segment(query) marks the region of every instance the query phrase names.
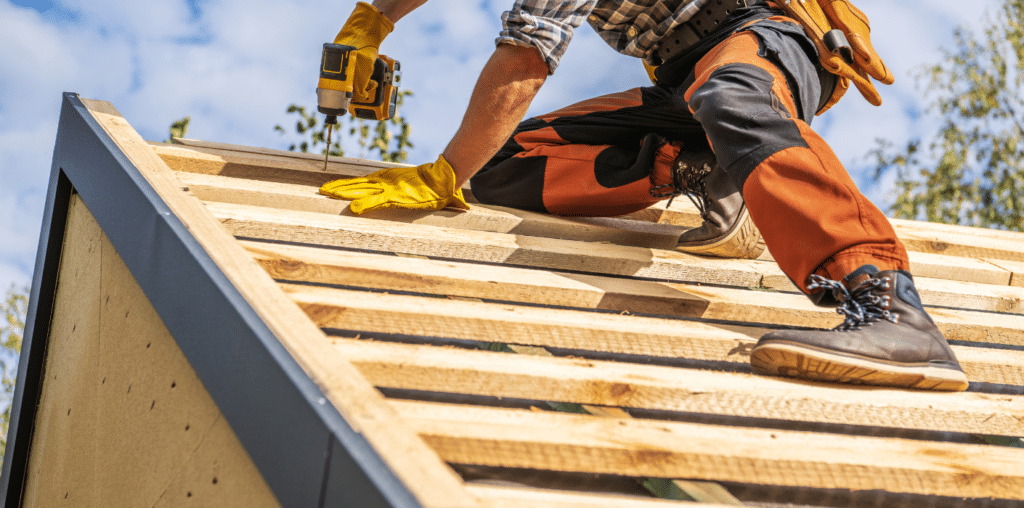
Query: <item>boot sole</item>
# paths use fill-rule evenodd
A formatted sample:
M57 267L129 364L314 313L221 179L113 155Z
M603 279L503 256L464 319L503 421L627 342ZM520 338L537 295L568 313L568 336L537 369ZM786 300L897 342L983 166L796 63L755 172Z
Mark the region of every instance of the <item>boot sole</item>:
M766 246L763 238L751 219L745 204L741 209L740 215L733 228L720 238L709 243L677 245L676 250L682 252L701 255L707 255L726 258L749 259L756 259L765 251Z
M755 347L751 353L750 362L754 373L790 377L810 380L941 391L965 391L969 384L966 375L960 370L924 364L908 365L855 356L850 356L790 343L770 343Z

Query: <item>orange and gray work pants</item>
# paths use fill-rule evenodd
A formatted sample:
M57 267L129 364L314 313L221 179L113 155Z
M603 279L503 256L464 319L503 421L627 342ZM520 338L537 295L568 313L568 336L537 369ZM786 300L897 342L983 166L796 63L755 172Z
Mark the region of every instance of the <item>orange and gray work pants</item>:
M479 202L564 215L614 216L642 209L662 199L651 195L672 182L671 167L681 148L690 152L711 146L718 163L740 188L751 215L779 266L805 292L811 273L838 280L866 263L882 269L910 269L906 252L887 219L859 190L829 146L809 126L809 121L833 90L836 78L820 69L814 47L799 26L787 18L771 17L748 24L697 57L677 86L644 87L592 99L523 122L496 156L471 179L472 192ZM817 303L828 303L821 293L809 296Z

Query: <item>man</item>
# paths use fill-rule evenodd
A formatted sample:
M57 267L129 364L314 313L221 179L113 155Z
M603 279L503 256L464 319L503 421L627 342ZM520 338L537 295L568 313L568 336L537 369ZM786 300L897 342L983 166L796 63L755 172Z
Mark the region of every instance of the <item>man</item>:
M469 180L475 197L482 202L562 214L611 215L626 213L682 192L699 195L705 207L705 225L681 237L679 251L720 253L714 249L736 245L751 218L781 268L817 305L836 305L847 321L833 330L775 331L761 338L751 354L754 371L809 379L941 390L965 390L968 382L951 349L922 306L911 276L906 252L885 216L861 194L827 144L809 128L810 119L836 102L852 81L871 103L881 103L867 76L891 83L893 78L869 45L866 17L843 0L791 0L785 13L767 0L517 0L506 14L494 54L481 73L460 128L436 163L384 170L367 177L329 182L320 192L350 201L353 213L384 207L439 209L449 206L467 208L460 187ZM600 97L521 122L531 101L560 59L576 28L586 20L615 50L645 60L657 85ZM359 47L366 62L372 62L381 41L399 19L426 0L376 0L372 6L360 3L335 42ZM373 92L362 78L355 97ZM843 27L832 32L825 15Z

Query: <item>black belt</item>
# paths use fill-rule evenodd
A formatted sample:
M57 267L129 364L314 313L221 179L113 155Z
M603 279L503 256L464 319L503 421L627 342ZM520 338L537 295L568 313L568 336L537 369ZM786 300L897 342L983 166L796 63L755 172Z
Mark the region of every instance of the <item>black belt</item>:
M757 0L711 0L687 21L679 25L662 38L654 53L659 60L659 64L667 61L674 57L686 52L706 36L718 28L736 9L754 4Z

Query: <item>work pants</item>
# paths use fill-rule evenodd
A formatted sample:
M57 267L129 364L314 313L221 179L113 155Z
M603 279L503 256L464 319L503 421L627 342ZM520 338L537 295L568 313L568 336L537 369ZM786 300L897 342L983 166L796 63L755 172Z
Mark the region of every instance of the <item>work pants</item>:
M800 27L787 18L775 17L756 22L729 36L701 57L679 87L644 87L592 99L522 122L500 152L471 179L472 193L480 202L565 215L613 216L639 210L661 200L650 192L672 182L671 167L678 152L712 148L720 168L725 170L741 190L751 216L778 265L804 292L811 273L838 280L863 264L874 264L880 269L909 269L906 251L883 213L862 195L831 149L807 124L832 90L835 78L821 71L812 45ZM824 295L811 295L816 302Z

